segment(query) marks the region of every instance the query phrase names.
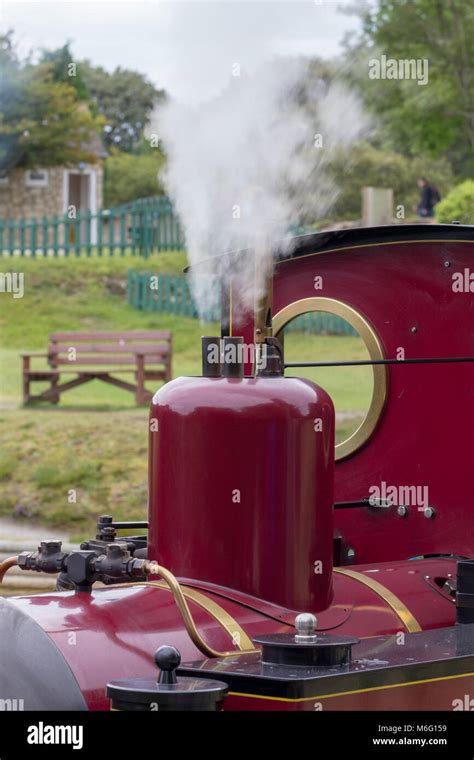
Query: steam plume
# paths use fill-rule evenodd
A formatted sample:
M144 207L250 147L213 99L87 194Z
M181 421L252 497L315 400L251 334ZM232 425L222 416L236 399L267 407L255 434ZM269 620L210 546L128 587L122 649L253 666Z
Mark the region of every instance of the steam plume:
M157 113L157 127L168 157L165 183L184 227L190 263L194 267L205 259L219 257L225 252L254 248L257 256L264 256L270 245L278 240L280 252L291 246L292 226L303 220L316 222L326 213L339 193L326 169L336 150L346 149L363 134L368 124L357 98L339 83L329 85L312 75L309 62L302 59L277 58L257 67L253 72L232 77L228 85L219 96L196 105L188 105L171 100ZM222 259L224 286L232 277L243 311L252 309L263 283L255 283L253 268L238 266L238 259ZM195 298L202 315L208 314L212 306L213 291L203 276L193 275L192 284Z

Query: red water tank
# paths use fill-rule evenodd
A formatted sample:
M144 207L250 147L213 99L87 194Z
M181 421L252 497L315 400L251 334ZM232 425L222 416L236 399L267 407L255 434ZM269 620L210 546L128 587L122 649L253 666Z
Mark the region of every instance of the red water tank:
M307 380L276 376L251 378L205 377L181 377L163 386L153 398L150 416L150 440L149 557L156 559L180 578L197 579L240 591L291 609L318 611L330 605L332 592L333 490L334 460L334 407L327 393Z

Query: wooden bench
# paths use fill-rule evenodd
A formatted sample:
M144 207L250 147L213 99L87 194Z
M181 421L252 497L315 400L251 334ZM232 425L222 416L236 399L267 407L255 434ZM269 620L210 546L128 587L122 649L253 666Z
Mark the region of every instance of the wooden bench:
M59 402L61 393L96 379L135 393L136 403L140 405L148 402L153 394L145 388L145 381L150 380L170 381L172 368L172 334L167 331L128 331L126 332L70 332L54 333L50 335L47 353L37 352L26 352L21 354L23 361L23 399L25 404L31 401L48 401L55 404ZM31 395L30 386L33 381L50 381L50 388L37 395ZM31 359L46 356L49 369L40 370L31 368ZM125 373L134 373L135 384L113 376L113 373ZM60 384L60 377L72 374L77 376Z

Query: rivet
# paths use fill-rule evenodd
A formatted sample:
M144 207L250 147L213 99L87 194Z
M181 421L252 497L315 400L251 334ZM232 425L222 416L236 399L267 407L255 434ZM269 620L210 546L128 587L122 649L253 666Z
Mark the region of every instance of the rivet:
M445 268L449 268L451 266L451 262L446 260L445 262L444 260L444 266Z
M407 506L403 505L399 505L397 509L397 513L400 517L404 517L407 516L408 512L408 510Z
M418 329L416 326L412 326L411 328L411 332L413 333L417 333Z
M425 508L423 513L425 517L425 518L430 519L434 518L435 514L435 509L432 507L429 506Z

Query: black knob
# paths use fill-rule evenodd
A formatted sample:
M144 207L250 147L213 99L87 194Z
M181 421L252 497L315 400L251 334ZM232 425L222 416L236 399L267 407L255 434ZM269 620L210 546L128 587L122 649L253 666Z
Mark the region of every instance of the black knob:
M226 683L208 678L203 679L195 676L191 678L176 677L176 671L181 662L181 655L177 648L164 644L157 649L154 659L160 671L158 679L148 678L131 678L112 681L107 684L107 695L112 701L112 707L117 710L134 710L147 711L158 709L160 713L167 711L179 711L188 710L213 711L222 709L222 703L227 693L228 688Z
M158 680L158 684L176 684L177 682L175 671L179 666L181 662L181 655L177 648L172 646L164 645L159 647L155 654L155 663L160 670L160 674Z
M109 524L113 522L113 517L110 515L100 515L97 525L101 527L104 525Z

